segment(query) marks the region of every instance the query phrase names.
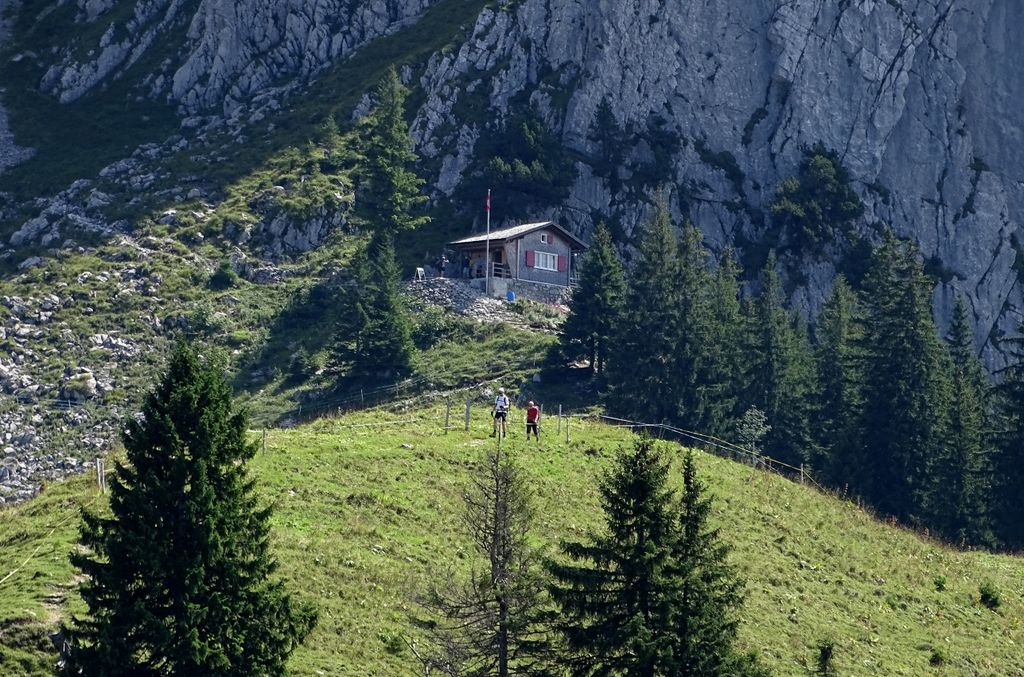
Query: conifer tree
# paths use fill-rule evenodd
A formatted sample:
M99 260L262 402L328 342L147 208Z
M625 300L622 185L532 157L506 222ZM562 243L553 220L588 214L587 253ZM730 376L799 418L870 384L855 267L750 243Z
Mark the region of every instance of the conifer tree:
M590 249L583 258L580 267L578 287L574 291L569 314L564 325L560 345L562 356L569 360L584 356L589 359L591 372L602 376L612 346L613 338L621 320L625 289L623 272L606 225L598 224Z
M555 580L551 594L561 610L560 632L564 635L570 655L567 662L573 675L652 675L667 674L675 640L673 624L674 603L681 593L674 578L672 554L677 528L673 506L676 499L668 484L669 466L651 439L638 440L632 453L620 450L614 466L603 481L599 492L607 526L603 534L592 536L589 543L568 543L561 546L570 563L549 563L549 569Z
M678 246L669 218L667 205L659 204L655 218L645 228L641 236L638 257L627 277L626 303L610 364L612 389L610 401L615 412L645 421L658 422L673 420L677 411L677 391L672 370L672 360L676 347L679 312Z
M708 289L709 322L703 350L705 357L699 380L703 391L704 407L704 417L699 429L717 435L723 435L732 429L743 413L739 409L744 388L743 374L747 371L747 358L743 346L746 328L740 298L739 278L740 270L732 249L728 247L723 253L717 268L711 276Z
M202 364L193 349L181 344L172 355L166 374L146 399L140 419L129 418L123 438L127 463L118 463L111 483L110 518L84 512L80 543L87 549L71 555L72 563L87 576L80 590L88 610L86 617L74 619L67 631L70 652L62 673L69 675L282 675L287 657L314 626L315 614L289 597L282 582L272 578L276 564L269 550L269 508L260 508L245 463L255 454L256 444L246 439L247 416L232 409L230 387L219 367Z
M948 434L950 391L948 356L940 341L931 310L931 285L923 270L916 248L898 240L891 230L887 230L881 245L874 250L870 268L865 278L862 302L865 312L865 328L862 347L864 383L860 430L861 444L867 455L866 465L871 474L860 491L881 512L904 519L921 518L924 493L928 487L932 459L944 457Z
M977 357L966 305L962 297L958 296L955 304L949 343L952 372L952 393L948 436L944 454L931 460L929 491L925 501L926 518L930 526L959 544L990 546L994 544L988 503L992 492L992 480L989 455L984 436L987 380L983 367Z
M776 260L773 251L760 275L761 292L752 306L753 316L749 324L750 332L748 355L750 360L748 406L754 406L766 413L771 429L765 442L765 451L769 456L794 465L806 459L812 443L809 427L810 403L809 397L813 374L805 327L784 307L781 280L775 269Z
M711 279L707 266L708 253L702 244L703 237L699 230L688 224L683 230L679 251L678 275L677 330L672 368L677 394L677 413L673 418L687 428L704 430L708 428L714 394L710 393L704 380L708 376L710 353L708 344L711 324L708 291Z
M728 548L708 522L712 503L696 478L693 456L688 454L683 467L683 490L681 498L669 487L669 465L650 439L640 439L631 453L620 451L615 464L601 485L601 495L606 524L604 534L592 536L588 543L565 543L562 548L570 563L548 563L555 581L551 594L560 607L559 629L569 649L567 665L573 675L715 676L763 674L754 660L736 653L732 646L736 633L736 611L741 603L742 582L727 561Z
M595 113L595 117L588 134L588 138L597 143L597 156L594 163L594 168L596 175L608 178L610 191L616 194L621 188L621 180L619 176L619 169L622 165L627 146L626 135L616 118L610 102L605 96L600 102Z
M362 352L361 337L369 319L363 304L362 294L360 290L353 288L345 288L337 295L338 313L333 325L331 340L328 349L327 371L336 377L343 378L352 374Z
M722 541L719 529L710 526L712 499L705 495L705 487L697 477L693 452L687 451L683 465L683 483L678 520L678 534L673 546L671 571L680 592L674 601L672 623L675 640L670 669L664 674L684 676L714 676L763 674L757 663L752 657L740 655L733 646L738 626L736 612L742 604L742 592L744 584L737 571L728 561L730 547Z
M427 669L436 669L443 674L504 677L511 675L545 675L549 659L549 645L539 623L546 596L533 549L528 541L534 513L527 477L509 455L499 449L490 453L473 478L471 488L463 494L464 507L463 524L472 541L476 559L467 581L449 578L445 585L432 590L424 605L441 615L441 623L429 626L434 651L419 656Z
M857 351L861 330L859 305L855 294L843 277L838 276L819 316L816 330L817 348L815 356L817 367L816 405L813 412L816 436L815 453L812 464L830 484L841 486L848 483L861 487L868 461L863 455L859 440L858 413L862 405L860 391L862 376Z
M373 109L363 122L362 137L362 161L359 173L359 189L357 196L359 208L372 229L389 236L421 226L429 221L429 217L412 215L414 208L428 199L419 191L424 182L410 168L418 158L412 149L408 126L404 116L408 91L402 84L393 65L387 71L378 85L373 98Z
M411 369L412 352L411 325L399 288L399 272L395 254L393 237L384 233L377 233L372 237L368 247L366 274L362 304L362 326L358 338L358 350L354 366L355 374L393 379L405 376Z
M996 389L996 400L998 404L998 419L996 423L998 450L995 466L997 482L994 498L997 534L1003 546L1011 550L1024 549L1024 475L1024 338L1013 339L1015 346L1012 363L1000 373L1001 380ZM1024 323L1020 331L1024 335Z

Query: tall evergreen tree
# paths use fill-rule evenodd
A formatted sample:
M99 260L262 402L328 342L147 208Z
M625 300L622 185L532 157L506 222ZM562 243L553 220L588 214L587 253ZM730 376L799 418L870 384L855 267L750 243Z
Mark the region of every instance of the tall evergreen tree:
M393 65L385 73L375 92L372 111L363 121L361 153L363 157L358 174L359 178L358 205L366 221L372 229L388 236L393 236L399 232L415 228L428 222L430 217L413 215L413 209L428 199L419 191L424 182L410 167L418 159L412 148L408 125L404 116L408 91L402 84Z
M726 560L729 550L708 522L711 504L697 479L692 454L684 462L682 499L669 487L669 465L650 439L640 439L630 453L622 451L600 487L606 522L604 534L592 536L588 543L565 543L562 548L570 563L549 563L555 581L551 592L560 609L560 628L569 649L568 667L573 675L616 675L693 677L760 674L755 661L737 654L732 646L736 633L735 613L741 602L742 583Z
M592 536L589 543L565 543L562 548L570 563L548 563L555 581L551 594L561 610L560 632L564 635L570 654L568 664L573 675L664 675L670 663L675 639L672 624L674 604L680 592L673 577L672 551L677 530L672 507L675 497L668 485L669 467L651 439L638 440L632 453L620 450L614 466L600 486L601 503L607 525L604 534Z
M591 372L599 375L603 374L608 356L612 349L613 338L621 320L625 290L623 270L613 246L610 234L604 223L598 225L590 249L583 258L580 266L578 287L574 291L569 314L564 325L559 347L564 358L577 359L582 355L589 360Z
M711 276L708 289L708 327L703 350L705 358L699 378L705 403L703 420L699 429L713 434L722 435L733 429L743 412L739 411L744 385L743 376L746 371L747 360L744 349L745 323L741 306L739 281L740 269L731 247L724 251L717 268Z
M991 526L989 503L992 491L992 479L989 454L984 436L987 382L984 369L976 354L967 308L963 298L958 296L955 304L949 342L952 372L952 385L949 427L945 454L931 459L929 491L925 501L926 517L928 525L959 544L993 546L995 541Z
M711 326L708 292L711 280L707 262L708 253L702 244L703 237L699 230L688 224L683 230L679 252L678 276L677 329L672 368L672 374L677 392L677 412L673 419L688 428L703 430L708 428L714 394L710 392L704 379L708 376L709 362L711 355L708 344Z
M674 600L672 623L675 640L670 668L665 674L686 677L766 674L752 657L739 654L734 648L738 625L736 613L742 603L743 582L737 571L728 561L730 547L722 541L720 531L710 525L712 499L705 495L705 487L697 477L693 452L687 452L683 465L683 483L678 520L678 534L673 546L671 571L678 587L678 595Z
M612 193L618 193L621 187L621 180L619 176L619 170L622 165L627 146L627 135L620 125L606 96L600 102L595 113L595 117L588 134L588 138L597 144L597 154L593 165L596 174L608 179Z
M646 226L640 240L638 257L627 277L626 304L610 363L610 382L615 384L611 392L610 401L615 412L646 421L657 422L673 420L677 411L677 395L672 368L678 334L679 304L678 249L666 206L661 204L653 221Z
M441 624L429 626L435 650L421 657L427 669L435 669L443 674L479 677L547 674L549 646L538 622L545 599L543 582L536 569L537 562L528 540L534 513L528 479L510 456L499 449L490 453L473 478L471 488L463 494L464 507L463 524L473 543L476 560L467 582L451 579L431 593L425 605L441 615Z
M1004 546L1012 550L1024 549L1024 338L1015 338L1014 361L1000 373L1001 380L996 389L996 400L998 407L998 418L996 423L998 450L995 465L997 481L994 502L998 537ZM1024 335L1024 323L1020 331Z
M384 233L377 233L371 238L368 248L366 275L362 304L362 326L357 341L358 347L354 367L354 374L392 379L404 376L411 370L412 351L411 326L406 307L399 290L399 271L395 253L393 236Z
M784 307L781 280L775 269L776 259L772 252L760 276L761 292L752 306L753 316L749 322L750 332L748 351L750 365L747 405L756 407L766 414L771 428L765 442L765 451L770 456L790 464L797 464L806 459L812 444L809 428L810 396L813 374L805 327Z
M815 356L817 367L816 405L813 412L816 436L812 466L829 483L840 486L846 484L863 485L868 461L864 456L859 437L858 416L862 403L860 392L862 377L857 351L861 330L859 304L855 294L843 277L838 276L818 318L816 330L817 348Z
M202 364L192 348L182 345L173 353L166 374L145 400L141 419L129 418L123 438L127 463L117 463L111 485L110 518L83 512L81 543L87 550L72 554L71 560L87 577L80 590L89 612L84 618L75 618L66 632L71 651L62 672L69 675L282 675L287 657L314 626L315 614L290 598L280 580L271 579L277 565L269 552L269 508L260 508L245 463L255 454L256 444L246 439L247 417L232 408L230 387L219 368Z
M940 341L931 310L931 284L925 275L915 247L898 240L891 230L887 230L881 245L873 251L871 266L865 278L862 301L865 312L865 328L862 347L864 383L860 430L861 444L868 455L869 478L860 491L881 512L904 519L920 518L932 459L944 456L948 433L950 394L948 356Z

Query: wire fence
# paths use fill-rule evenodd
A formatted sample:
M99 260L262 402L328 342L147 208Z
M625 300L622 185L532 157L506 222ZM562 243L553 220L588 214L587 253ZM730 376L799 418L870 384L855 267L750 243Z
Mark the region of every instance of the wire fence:
M703 450L727 459L746 463L755 467L767 470L803 484L809 483L825 492L824 487L814 480L804 465L796 466L783 462L760 453L748 447L742 446L712 435L684 429L669 425L639 422L600 414L588 414L585 416L603 420L614 426L645 430L654 430L674 436L682 442L686 441L695 443Z

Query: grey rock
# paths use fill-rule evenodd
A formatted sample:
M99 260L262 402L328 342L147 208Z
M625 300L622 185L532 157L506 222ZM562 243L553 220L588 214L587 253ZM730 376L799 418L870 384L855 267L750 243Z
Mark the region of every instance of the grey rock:
M18 265L18 270L23 271L36 267L44 265L44 259L38 256L32 256L27 258Z

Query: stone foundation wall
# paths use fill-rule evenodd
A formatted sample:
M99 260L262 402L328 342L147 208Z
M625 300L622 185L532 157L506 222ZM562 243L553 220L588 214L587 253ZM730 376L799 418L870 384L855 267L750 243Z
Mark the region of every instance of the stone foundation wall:
M509 288L513 290L518 298L546 303L568 305L572 295L572 289L565 287L541 284L522 280L508 280Z

